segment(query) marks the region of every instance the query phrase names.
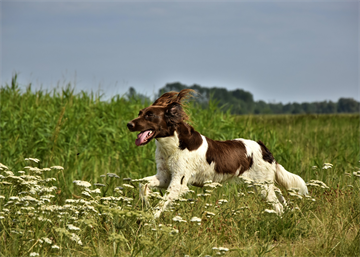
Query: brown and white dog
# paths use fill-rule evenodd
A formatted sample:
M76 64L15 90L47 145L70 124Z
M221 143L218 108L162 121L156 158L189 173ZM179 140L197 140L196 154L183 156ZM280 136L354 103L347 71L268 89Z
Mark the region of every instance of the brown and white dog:
M140 188L141 196L146 202L151 188L155 187L167 189L164 199L160 202L155 217L159 217L162 211L169 206L173 200L177 199L189 190L187 185L203 186L205 181L211 181L220 183L230 180L242 178L259 182L271 182L265 184L265 195L267 201L271 202L275 210L280 215L283 211L284 198L276 196L274 181L287 189L296 188L304 195L308 194L307 186L302 178L285 170L281 165L276 162L272 154L261 141L257 142L240 138L226 141L215 141L202 135L186 122L188 118L182 107L185 99L194 91L190 89L185 89L179 92L169 92L164 94L150 106L139 111L139 116L127 124L130 131L140 131L135 142L137 146L145 145L155 138L156 148L155 156L158 174L141 179L148 182Z

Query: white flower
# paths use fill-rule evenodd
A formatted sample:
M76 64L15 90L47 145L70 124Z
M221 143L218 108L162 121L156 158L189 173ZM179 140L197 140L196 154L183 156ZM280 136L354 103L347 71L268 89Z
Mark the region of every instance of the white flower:
M52 245L52 249L57 249L57 250L61 248L57 245Z
M21 210L32 211L36 209L33 207L21 207Z
M190 221L191 222L201 222L201 218L196 217L192 217Z
M31 171L38 172L42 170L36 167L30 167L29 170ZM40 172L40 174L41 174L41 173Z
M224 251L225 252L229 251L229 249L224 247L219 247L218 250L220 251Z
M56 178L48 178L43 181L47 182L56 181Z
M53 222L49 219L45 218L44 218L41 216L37 218L39 221L43 221L51 223Z
M48 199L56 197L53 195L47 194L49 195L44 195L39 198L41 199Z
M360 177L360 171L356 171L358 172L353 172L353 175L359 177Z
M94 186L105 187L107 186L104 184L98 183L94 183Z
M214 188L221 187L223 186L221 184L216 182L206 183L207 181L204 182L204 187Z
M225 199L220 199L219 201L218 199L218 204L226 203L229 201Z
M215 216L215 213L211 212L207 212L206 210L205 215L207 215L208 217L211 216Z
M121 186L133 189L135 187L129 184L124 184Z
M117 186L114 190L114 192L116 192L120 194L123 194L122 189L118 187ZM98 189L99 191L99 193L101 193L100 189Z
M79 230L81 229L77 227L72 225L73 224L67 224L67 228L70 230L80 231Z
M30 253L30 255L31 257L35 256L39 256L39 253L35 252L34 252Z
M324 163L322 170L323 169L327 169L332 168L333 165L330 163Z
M54 166L50 167L52 169L63 170L65 169L61 166Z
M19 174L25 174L25 171L18 171Z
M174 234L178 234L179 232L179 230L177 229L172 229L169 233L173 235Z
M302 199L302 196L296 193L294 193L290 191L288 192L290 196L294 196L300 198L298 199Z
M175 216L172 220L176 222L186 222L188 221L181 219L183 218L179 216Z
M86 181L74 180L73 183L78 186L82 187L86 187L86 188L91 186L91 183L90 183Z
M306 184L309 186L315 186L323 188L329 188L324 182L317 180L309 180L311 181Z
M275 210L266 209L262 212L265 213L273 213L277 214Z
M98 188L93 190L89 191L92 193L98 194L101 194L101 190Z
M26 196L24 197L23 197L19 200L24 201L29 201L38 202L38 200L37 199L30 196Z
M81 241L79 236L73 233L72 232L70 239L71 240L76 242L80 245L82 245L82 241Z
M25 158L26 161L33 161L37 163L40 161L39 159L35 158Z
M4 181L0 181L1 186L2 185L6 185L4 186L8 185L12 185L12 183Z
M11 171L5 171L5 174L9 176L14 176L14 173Z
M1 163L0 164L0 168L7 169L9 168Z
M135 182L145 183L150 182L148 180L144 179L133 179L130 181ZM122 180L127 181L125 179Z
M204 197L211 196L211 194L207 193L203 193L205 194L197 194L197 196L203 196Z
M121 178L116 174L114 173L107 173L107 176L111 178L113 177L117 178Z
M92 198L92 196L90 195L91 194L85 191L82 191L81 194L87 197Z

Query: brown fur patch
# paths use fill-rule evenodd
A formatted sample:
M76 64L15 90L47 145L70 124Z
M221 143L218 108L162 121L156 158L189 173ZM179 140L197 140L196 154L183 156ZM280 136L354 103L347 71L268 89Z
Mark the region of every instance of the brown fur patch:
M274 162L275 160L272 154L271 153L263 143L263 142L259 140L259 141L256 142L260 145L262 152L263 160L269 162L270 164Z
M206 138L208 143L208 149L206 155L206 160L210 165L213 161L215 164L215 169L217 173L235 174L238 169L240 168L239 176L240 175L249 169L250 169L253 163L253 157L246 157L246 150L245 146L242 142L237 140L217 141Z
M202 138L199 132L195 131L193 127L183 122L179 124L178 123L176 130L178 134L179 138L179 146L181 150L187 149L191 151L198 149L202 143Z

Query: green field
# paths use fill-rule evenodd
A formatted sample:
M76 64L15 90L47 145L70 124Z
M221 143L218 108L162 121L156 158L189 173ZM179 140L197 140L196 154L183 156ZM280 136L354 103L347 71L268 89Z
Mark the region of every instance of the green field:
M237 256L360 256L360 183L359 114L315 115L286 115L236 116L223 112L212 102L206 110L191 103L188 109L194 128L204 135L217 140L243 138L263 141L272 152L276 160L288 170L301 176L307 182L314 180L323 181L329 188L309 186L310 198L300 199L282 190L285 197L289 202L289 207L281 217L263 210L272 208L253 189L244 184L227 184L210 192L208 188L189 188L195 191L184 196L184 200L177 202L157 220L152 220L152 211L144 207L139 199L138 184L123 178L135 179L155 174L156 168L154 158L155 146L154 142L142 147L135 147L136 133L130 133L126 127L127 122L137 116L139 110L150 104L137 99L128 99L118 96L104 102L97 94L82 92L76 95L71 87L58 91L47 92L43 91L33 92L29 88L22 93L14 80L12 85L1 86L0 140L0 162L8 167L0 171L0 256L66 255L129 256L214 256L218 255ZM73 180L86 181L92 183L90 187L78 185ZM324 163L332 163L332 168L323 169ZM151 202L154 207L158 200L155 194ZM201 222L190 222L193 217L201 218ZM38 163L24 158L40 158ZM172 220L179 215L185 222ZM57 168L43 169L61 165L64 169ZM224 246L225 250L213 249Z

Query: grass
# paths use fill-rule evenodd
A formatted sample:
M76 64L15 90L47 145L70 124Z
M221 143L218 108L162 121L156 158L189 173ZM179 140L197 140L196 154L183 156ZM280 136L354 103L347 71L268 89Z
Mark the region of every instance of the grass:
M209 196L200 196L210 192L206 188L190 188L195 191L184 196L188 200L178 201L156 221L152 219L151 210L146 209L139 200L138 185L126 178L136 179L155 174L154 143L141 147L135 147L136 134L127 131L126 123L137 115L138 110L148 105L137 99L128 99L117 96L107 101L102 101L100 95L84 93L76 94L70 86L58 92L33 91L29 88L22 93L14 80L12 84L1 87L0 140L0 162L5 165L0 172L0 256L54 255L139 256L213 256L219 255L233 256L359 256L360 234L360 205L359 201L360 181L358 175L360 155L359 114L343 115L325 115L233 116L218 109L213 102L204 111L191 103L188 109L194 128L208 137L220 140L240 137L263 141L272 152L276 160L288 170L301 176L305 181L322 180L329 188L309 186L310 198L299 199L282 190L290 208L280 217L263 211L272 208L247 185L228 184L212 191ZM92 186L83 186L73 180L88 181ZM29 157L40 158L40 163L24 159ZM179 216L187 222L173 221L174 216ZM334 164L330 169L323 169L324 163ZM154 206L159 201L155 195L151 202ZM201 218L201 222L190 222L193 217Z

